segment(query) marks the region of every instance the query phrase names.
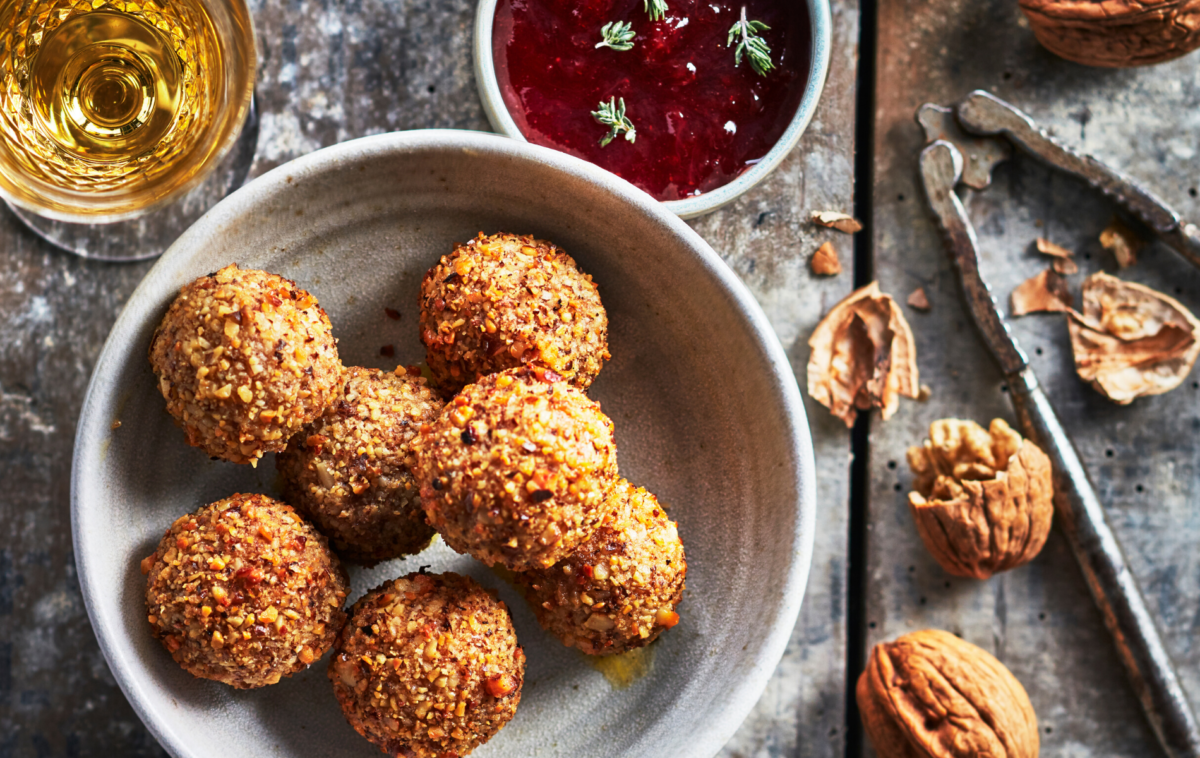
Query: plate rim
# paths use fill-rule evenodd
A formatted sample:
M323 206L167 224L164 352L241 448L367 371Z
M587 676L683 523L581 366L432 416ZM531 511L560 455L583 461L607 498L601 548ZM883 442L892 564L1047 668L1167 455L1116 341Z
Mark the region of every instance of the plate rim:
M789 454L798 497L796 527L792 536L792 559L782 585L782 599L773 623L748 672L729 692L728 704L695 735L687 752L699 758L711 758L732 737L761 697L786 648L797 621L812 562L816 520L816 470L810 430L796 377L782 346L760 305L742 282L698 233L649 195L619 177L582 160L562 153L490 133L448 129L430 129L385 133L336 144L288 161L256 178L218 203L181 235L147 273L130 296L106 338L90 378L77 423L71 470L70 517L76 572L90 624L109 669L134 711L163 748L177 758L200 758L147 703L139 678L131 674L133 667L103 633L110 626L90 573L81 528L81 513L87 499L82 491L88 463L98 462L97 442L109 426L96 407L107 388L101 386L101 375L129 349L118 343L140 325L133 317L155 283L168 276L193 239L239 215L240 207L287 190L289 173L336 171L338 164L372 154L390 154L425 149L464 149L504 155L517 160L532 160L615 195L685 239L703 271L725 291L754 334L782 404L791 443Z

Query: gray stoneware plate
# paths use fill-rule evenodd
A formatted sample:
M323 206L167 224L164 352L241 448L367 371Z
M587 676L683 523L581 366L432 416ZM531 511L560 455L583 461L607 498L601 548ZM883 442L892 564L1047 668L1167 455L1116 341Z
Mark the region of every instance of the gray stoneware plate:
M94 373L78 426L72 482L72 520L80 582L95 632L114 675L142 719L172 755L204 758L240 756L375 757L381 753L346 725L326 677L327 656L306 671L264 690L240 691L184 673L148 631L140 564L175 518L236 491L278 492L272 455L255 469L214 460L187 445L164 408L146 357L152 331L181 285L232 262L284 274L315 294L331 318L344 363L390 368L424 359L416 327L418 281L438 257L482 230L531 233L560 244L597 280L609 317L611 358L591 392L615 422L622 474L658 495L678 522L690 565L679 624L648 649L649 672L619 688L588 658L543 633L520 597L485 567L438 544L415 558L351 572L355 594L423 565L470 574L507 602L529 661L523 698L515 719L476 754L482 758L711 756L728 740L759 698L795 623L811 561L815 512L815 478L811 442L795 378L774 333L751 295L698 235L649 196L599 168L562 154L493 135L452 131L417 131L365 138L315 152L268 173L224 200L179 238L140 284L113 329ZM385 306L401 311L401 321L387 319ZM395 358L382 358L380 348L395 345Z

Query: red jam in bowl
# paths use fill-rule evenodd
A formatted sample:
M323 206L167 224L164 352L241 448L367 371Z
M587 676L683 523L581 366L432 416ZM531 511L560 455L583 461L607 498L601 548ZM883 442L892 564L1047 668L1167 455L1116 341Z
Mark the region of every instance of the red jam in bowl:
M791 122L801 100L810 66L810 24L804 0L667 0L668 9L662 20L652 21L642 0L499 0L494 18L493 49L497 77L508 111L528 141L580 157L619 175L661 200L676 200L707 192L731 181L767 154ZM770 46L773 69L760 76L745 56L735 68L735 43L726 47L730 29L739 19L744 4L748 19L761 21L771 28L757 33ZM591 114L612 98L625 99L626 115L637 131L633 144L619 135L603 148L599 141L610 131ZM635 34L631 51L596 47L608 22L629 22Z

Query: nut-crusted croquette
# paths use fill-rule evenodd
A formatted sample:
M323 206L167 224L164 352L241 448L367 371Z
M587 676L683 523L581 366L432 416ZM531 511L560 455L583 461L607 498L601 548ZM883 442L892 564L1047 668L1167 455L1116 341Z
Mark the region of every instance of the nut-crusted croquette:
M556 379L548 370L537 367L512 369L480 379L449 402L438 419L419 440L417 475L422 503L430 522L452 549L472 555L489 565L499 563L512 570L549 567L591 536L609 509L608 492L617 479L617 462L612 423L582 391Z
M329 320L313 296L286 279L263 271L240 269L233 264L183 287L154 333L148 355L169 411L186 433L188 443L216 457L238 463L256 463L263 454L283 449L291 436L318 416L342 389L342 370Z
M571 257L549 242L504 233L488 236L482 235L456 249L428 271L421 285L420 335L427 349L427 362L442 393L448 396L484 375L527 364L546 367L582 389L588 388L609 356L607 341L607 317L592 277L581 272Z
M154 552L140 564L148 579L146 601L151 628L178 664L195 676L219 681L244 690L268 685L307 667L329 649L346 618L342 609L349 589L348 578L324 539L289 506L263 495L238 493L175 520Z
M383 584L353 604L351 618L339 636L328 672L336 697L352 727L387 753L410 758L440 758L466 755L496 734L513 716L520 700L526 659L517 641L507 607L469 578L452 573L437 575L414 573Z
M283 477L285 498L325 534L343 559L368 565L422 551L435 533L426 521L412 470L416 460L412 445L422 425L435 421L444 404L419 375L407 373L402 366L393 374L370 368L347 367L343 396L327 408L323 415L292 438L286 450L278 455L275 462Z
M593 536L571 555L548 569L520 573L516 577L542 626L566 644L592 655L619 653L648 644L680 620L675 610L683 594L687 567L684 550L676 528L652 494L621 479L609 495L616 505Z

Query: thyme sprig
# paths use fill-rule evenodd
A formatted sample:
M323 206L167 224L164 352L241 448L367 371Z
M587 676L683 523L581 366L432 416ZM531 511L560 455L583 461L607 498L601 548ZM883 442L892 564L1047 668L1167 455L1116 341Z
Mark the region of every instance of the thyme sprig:
M735 50L735 67L740 65L743 55L747 56L753 69L762 76L766 76L768 72L775 67L771 59L771 49L757 33L771 28L764 23L756 20L747 20L746 8L742 5L740 20L731 27L727 42L727 49L736 39L740 39Z
M668 6L666 0L644 0L644 9L649 14L651 21L658 21L665 17L668 10Z
M613 97L606 103L602 100L598 106L598 110L590 113L600 124L610 127L610 131L599 142L601 147L606 146L623 131L624 137L629 143L634 143L636 139L636 129L634 125L625 115L626 109L624 98L619 98L619 105L617 98Z
M633 49L633 40L636 35L629 22L609 22L601 28L602 41L596 44L595 48L608 47L617 51L627 51Z

